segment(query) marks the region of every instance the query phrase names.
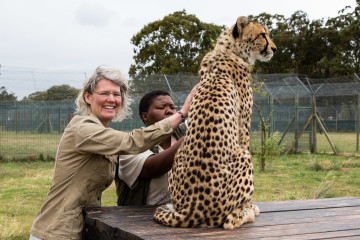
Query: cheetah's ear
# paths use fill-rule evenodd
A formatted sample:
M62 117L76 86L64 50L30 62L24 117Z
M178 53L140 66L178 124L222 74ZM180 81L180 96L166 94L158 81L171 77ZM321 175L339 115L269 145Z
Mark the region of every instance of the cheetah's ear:
M242 34L242 29L249 23L247 18L243 16L242 16L238 18L236 24L234 25L233 32L232 31L233 36L235 39L241 36Z

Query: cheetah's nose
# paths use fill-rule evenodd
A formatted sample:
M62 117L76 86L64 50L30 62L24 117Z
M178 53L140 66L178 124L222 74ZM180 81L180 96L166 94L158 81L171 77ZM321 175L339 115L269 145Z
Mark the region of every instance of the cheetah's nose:
M273 52L274 54L276 52L277 48L273 47L271 47L271 49Z

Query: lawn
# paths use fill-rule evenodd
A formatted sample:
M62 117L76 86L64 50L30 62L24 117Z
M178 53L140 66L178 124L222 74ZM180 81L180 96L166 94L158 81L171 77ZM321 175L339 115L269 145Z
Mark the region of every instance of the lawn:
M17 132L0 131L0 160L13 160L36 159L40 157L42 159L53 159L56 153L57 147L61 137L61 133L47 133ZM335 147L339 153L356 153L356 133L328 133ZM332 150L324 134L317 133L317 153L331 153ZM309 151L310 147L308 142L310 134L306 133L299 139L299 151ZM291 144L294 139L293 134L288 133L285 138L284 145L285 148ZM260 139L260 135L254 130L252 134L252 139Z
M56 133L43 133L21 132L0 131L0 159L9 160L31 159L44 158L54 158L56 153L57 147L61 138L62 134Z
M360 198L360 157L353 155L344 155L340 156L326 155L318 155L296 154L297 155L279 156L266 163L266 172L260 172L256 156L254 157L255 173L255 191L253 197L253 201L270 201L303 199L352 196ZM28 239L30 227L35 216L42 204L50 187L54 163L51 161L26 161L8 162L2 161L0 164L0 239ZM102 206L112 206L116 205L116 198L114 182L102 195Z

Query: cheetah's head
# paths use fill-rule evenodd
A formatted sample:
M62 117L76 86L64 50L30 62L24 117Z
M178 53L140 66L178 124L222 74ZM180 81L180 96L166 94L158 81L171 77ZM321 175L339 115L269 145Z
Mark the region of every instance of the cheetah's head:
M246 17L241 16L237 20L235 25L234 25L224 33L228 41L232 42L232 44L228 46L228 49L245 60L245 61L251 65L257 60L264 61L269 61L272 57L276 50L276 46L270 38L270 33L268 29L262 25L258 23L249 21Z

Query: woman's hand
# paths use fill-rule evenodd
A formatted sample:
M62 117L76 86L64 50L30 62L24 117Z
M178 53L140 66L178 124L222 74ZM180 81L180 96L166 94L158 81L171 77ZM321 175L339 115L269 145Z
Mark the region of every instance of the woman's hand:
M184 117L188 117L188 113L192 99L196 91L196 90L200 83L198 83L198 84L194 86L190 93L187 97L184 104L181 109L182 114L183 112ZM174 130L182 121L183 119L183 117L179 112L176 113L168 118L171 122L171 125Z
M194 86L190 93L187 97L181 109L181 111L184 115L186 118L188 115L188 113L192 99L197 89L197 88L200 84L199 82L198 84Z

